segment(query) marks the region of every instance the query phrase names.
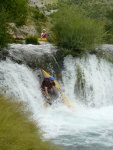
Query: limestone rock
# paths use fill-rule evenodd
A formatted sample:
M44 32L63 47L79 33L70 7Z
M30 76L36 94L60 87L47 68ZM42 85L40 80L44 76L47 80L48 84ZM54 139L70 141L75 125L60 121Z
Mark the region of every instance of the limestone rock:
M24 40L26 36L33 36L37 35L37 32L34 26L32 25L26 26L28 25L24 25L20 27L16 27L15 23L10 23L9 26L8 31L10 35L12 35L13 38L16 39Z

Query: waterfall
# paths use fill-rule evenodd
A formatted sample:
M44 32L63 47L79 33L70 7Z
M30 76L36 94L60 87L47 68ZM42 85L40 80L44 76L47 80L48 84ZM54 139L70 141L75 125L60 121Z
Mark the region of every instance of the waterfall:
M48 139L57 144L63 145L65 150L71 149L72 150L78 150L82 149L87 150L95 150L95 144L97 149L102 150L106 150L113 149L113 142L112 144L113 136L113 116L112 118L113 110L113 64L112 64L101 58L98 58L94 55L88 55L80 59L81 58L73 58L72 56L68 56L64 58L64 68L61 73L62 73L62 80L58 80L59 83L63 92L69 100L76 110L74 111L68 108L65 104L57 103L53 103L53 105L45 109L44 103L44 99L40 90L40 85L39 78L37 74L38 70L34 70L29 67L25 64L19 64L9 59L0 62L0 92L5 94L8 98L13 97L17 100L22 101L26 103L26 107L32 112L32 116L39 125L43 135L43 139Z
M99 107L110 105L112 105L113 103L113 64L110 63L103 59L99 58L98 58L94 55L89 55L81 59L75 59L70 56L66 57L64 61L65 69L63 72L64 87L67 87L66 91L67 91L68 95L70 92L68 93L69 89L71 88L71 95L75 96L76 99L80 100L80 101L88 106Z
M2 74L0 82L0 85L1 93L5 94L7 97L8 98L16 98L16 100L20 101L24 101L26 103L30 110L34 109L34 115L37 115L38 111L40 112L41 105L43 105L42 97L40 89L40 85L38 81L34 75L31 69L27 67L24 65L20 65L8 59L9 60L3 61L0 64L0 70Z

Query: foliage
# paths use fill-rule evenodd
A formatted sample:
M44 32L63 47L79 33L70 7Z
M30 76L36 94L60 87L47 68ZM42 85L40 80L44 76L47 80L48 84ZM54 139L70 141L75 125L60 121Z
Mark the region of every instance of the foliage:
M47 20L47 16L42 12L40 10L37 6L35 7L29 7L29 15L32 21L33 22L34 22L38 33L40 34L41 30L41 27L45 24L47 24L45 23L49 20Z
M0 96L0 149L3 150L52 150L59 149L48 142L42 142L41 137L39 130L36 126L35 121L33 124L33 120L29 119L30 115L30 113L23 111L24 107L22 103L14 102L16 101L7 100L2 96Z
M22 25L25 24L26 16L27 16L27 12L28 8L27 9L28 0L12 0L14 1L10 0L0 0L0 9L1 11L3 7L4 9L7 13L8 15L8 20L6 21L14 22L18 25Z
M30 36L26 38L26 44L35 44L35 45L39 44L39 43L36 36Z
M104 27L104 22L100 22L94 19L92 19L84 15L80 12L76 11L76 7L74 5L70 5L70 7L67 6L69 5L62 5L61 9L59 9L59 11L55 13L54 18L58 18L53 22L55 22L53 27L52 30L54 32L54 36L58 46L63 48L65 49L65 53L75 55L79 55L83 53L85 52L83 51L94 49L97 44L101 44L103 41L103 37L105 36Z
M85 0L85 3L83 0L65 0L67 1L68 4L69 2L70 1L71 5L72 3L75 4L76 4L76 6L86 13L87 13L88 16L92 18L104 19L107 9L108 10L112 9L113 5L113 1L111 0Z
M76 5L76 9L81 12L88 17L95 19L98 19L98 21L102 21L106 22L105 27L106 32L108 33L106 37L106 43L113 43L113 24L111 20L113 17L113 1L111 0L84 0L86 1L80 0L63 0L63 2L64 4L64 2L68 4L68 6L74 4ZM62 0L58 0L61 1L62 1Z
M106 22L105 28L108 33L108 34L106 38L107 43L113 44L113 7L112 10L108 10L106 14L106 19L107 17Z
M84 74L81 69L79 65L77 67L77 79L75 85L75 92L77 97L80 98L81 96L81 100L83 100L86 104L86 95L84 91L85 91L86 83L84 78Z
M37 6L36 8L32 8L33 17L34 19L39 21L46 22L47 20L47 18L44 13L41 12Z
M0 0L0 48L7 46L8 43L10 43L11 37L9 37L9 35L7 31L8 31L8 23L10 22L14 22L18 25L23 25L25 22L27 14L27 4L28 0L12 0L14 1L10 0Z
M2 48L6 46L9 41L10 37L9 39L9 34L7 32L7 23L6 22L7 18L7 14L3 9L0 13L0 48Z

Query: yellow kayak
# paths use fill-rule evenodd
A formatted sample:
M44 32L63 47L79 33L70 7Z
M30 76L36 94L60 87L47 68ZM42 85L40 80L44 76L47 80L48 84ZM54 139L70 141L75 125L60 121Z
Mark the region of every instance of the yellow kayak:
M44 97L46 103L44 104L48 105L47 104L51 105L53 101L59 97L60 95L59 91L58 91L56 86L53 86L54 94L49 93L51 98L50 100L47 100L45 96L45 91L44 93L42 89L42 93ZM43 81L43 79L49 77L50 75L42 69L40 69L39 80L40 78L40 85Z
M39 43L40 41L45 42L47 42L47 39L45 38L38 38Z
M56 80L54 80L56 89L58 90L60 94L62 99L66 105L70 108L74 108L70 102L67 98L62 92L59 84ZM41 69L41 71L45 77L50 77L50 74L45 71L46 70Z

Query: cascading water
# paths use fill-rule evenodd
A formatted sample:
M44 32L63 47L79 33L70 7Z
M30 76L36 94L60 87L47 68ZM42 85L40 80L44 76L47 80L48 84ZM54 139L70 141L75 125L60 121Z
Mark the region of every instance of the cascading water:
M65 59L64 63L66 68L63 75L64 83L65 84L64 87L67 87L67 91L68 95L70 92L68 93L69 90L68 89L71 88L71 95L75 95L76 98L82 100L82 103L84 103L88 106L93 106L100 107L109 105L113 105L113 64L108 63L108 62L103 59L100 59L98 58L94 55L90 56L90 55L86 57L88 58L76 59L72 58L71 56L66 58ZM70 86L66 86L67 83ZM68 81L69 83L65 82Z
M43 139L48 139L52 141L57 144L63 145L65 150L109 150L113 149L113 116L112 118L113 110L113 65L102 59L97 59L96 55L90 55L86 58L76 59L71 56L66 57L64 60L64 69L62 72L62 83L60 80L59 82L63 91L70 101L75 108L75 111L60 103L53 103L52 107L44 108L44 100L40 90L40 86L39 79L35 72L31 69L25 65L21 65L14 62L9 59L5 61L0 62L0 88L4 91L7 96L14 96L18 99L27 103L27 105L33 114L33 117L40 126L43 134Z

